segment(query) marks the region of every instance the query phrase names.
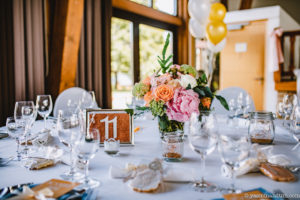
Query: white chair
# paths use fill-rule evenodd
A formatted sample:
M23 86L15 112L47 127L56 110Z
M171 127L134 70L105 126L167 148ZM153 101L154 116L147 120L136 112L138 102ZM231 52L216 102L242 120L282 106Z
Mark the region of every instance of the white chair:
M245 98L248 94L249 95L250 105L249 112L255 111L255 106L252 97L243 89L239 87L229 87L222 90L219 90L216 94L221 96L225 98L228 104L231 99L235 99L236 100L240 94L241 92ZM214 113L219 114L228 114L229 111L228 111L221 105L219 101L215 98L212 103L212 105L211 107Z
M53 116L56 118L58 115L58 110L62 110L66 112L76 112L77 109L84 109L85 105L89 104L90 105L94 105L93 99L91 95L85 90L81 88L77 87L73 87L65 90L61 93L60 93L55 102L54 108L53 111Z

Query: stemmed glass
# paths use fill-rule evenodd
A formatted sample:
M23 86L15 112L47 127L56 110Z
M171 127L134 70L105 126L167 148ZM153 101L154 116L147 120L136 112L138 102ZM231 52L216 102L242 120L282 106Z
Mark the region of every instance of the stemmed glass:
M75 171L74 152L74 147L76 143L76 142L80 140L82 136L82 134L80 130L80 123L78 115L74 114L69 115L69 113L61 110L58 111L57 127L57 131L59 140L70 149L70 167L69 171L60 176L66 180L70 180L72 181L78 179L82 177L82 174Z
M52 111L53 106L52 101L51 95L38 95L36 101L36 105L38 114L42 117L43 117L44 121L44 128L43 132L45 132L49 131L46 127L46 120L48 116L49 116Z
M75 151L79 159L82 160L85 165L85 174L84 179L79 182L83 183L78 187L85 189L97 187L100 185L100 181L93 179L89 177L89 160L93 158L98 150L99 150L100 141L100 137L99 130L97 129L90 129L83 138L76 142Z
M212 192L216 190L216 186L204 180L205 166L205 159L207 155L213 152L216 146L217 142L217 129L214 116L209 114L200 116L195 113L193 113L191 117L190 124L190 130L188 138L189 138L189 144L192 149L193 150L200 155L201 161L201 169L202 175L200 180L195 182L193 186L196 191L205 192Z
M25 157L29 156L28 155L28 152L27 137L33 124L35 120L36 114L36 110L33 101L19 101L21 102L16 102L15 106L14 115L15 120L17 124L17 127L25 128L24 133L25 144L24 153Z
M300 145L300 106L296 106L294 110L294 112L292 118L293 121L290 128L291 128L291 132L293 137L297 142L297 143L292 149L292 150L296 150Z
M22 127L18 127L18 125L15 120L14 117L8 117L6 121L6 127L8 131L8 133L11 137L15 139L17 144L17 160L20 161L21 161L20 144L20 137L19 139L21 132L22 134Z
M218 149L221 155L221 160L222 158L223 163L230 167L231 171L231 178L232 182L231 186L228 190L227 192L230 193L238 193L242 191L238 189L236 189L235 184L236 174L235 176L235 171L240 165L240 163L248 158L250 154L250 142L249 138L247 134L242 134L239 130L239 133L235 128L233 131L232 127L230 130L222 129L223 131L219 136Z
M283 97L283 110L285 114L285 120L289 120L288 119L291 115L294 107L295 105L296 102L297 104L297 99L296 95L292 94L288 94Z

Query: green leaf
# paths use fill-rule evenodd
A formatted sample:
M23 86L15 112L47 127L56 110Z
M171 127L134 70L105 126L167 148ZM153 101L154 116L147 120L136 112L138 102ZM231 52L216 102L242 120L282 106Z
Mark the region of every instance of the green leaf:
M168 127L168 123L165 119L164 117L159 117L159 125L161 129L166 129Z
M210 88L206 86L206 87L203 88L206 95L207 96L211 98L213 98L213 94L210 89Z
M167 50L169 43L170 34L168 33L165 43L165 45L164 45L162 53L163 59L165 59L166 50Z
M150 108L149 107L141 106L137 106L136 109L137 110L145 111L146 110L150 110Z
M130 116L133 116L134 112L134 110L132 109L125 109L125 112L128 114L130 114Z
M207 84L207 78L205 73L204 72L200 78L201 82L205 84Z
M186 89L187 90L192 89L190 84L189 83Z
M172 54L170 55L169 56L165 61L165 64L168 63L173 56L173 54Z
M203 97L205 97L205 92L201 89L199 87L195 87L193 90L198 94L200 98Z
M220 102L226 110L229 110L229 107L227 103L226 98L225 100L222 96L218 95L215 95L215 96Z

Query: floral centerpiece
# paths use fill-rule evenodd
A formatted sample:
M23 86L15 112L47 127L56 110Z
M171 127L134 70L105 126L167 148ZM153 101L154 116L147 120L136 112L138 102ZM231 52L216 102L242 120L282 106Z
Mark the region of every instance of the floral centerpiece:
M228 110L228 106L226 101L223 97L213 94L207 84L207 79L205 73L198 77L197 72L194 67L185 64L181 65L173 64L172 59L173 55L166 56L166 52L169 44L169 39L170 35L168 35L162 52L162 57L158 56L158 62L160 66L160 69L140 82L135 84L133 91L133 95L138 98L142 98L146 101L146 106L137 108L141 110L150 110L154 117L158 117L160 133L182 131L184 123L190 119L192 113L194 112L198 114L204 111L209 111L212 100L216 97L224 107Z

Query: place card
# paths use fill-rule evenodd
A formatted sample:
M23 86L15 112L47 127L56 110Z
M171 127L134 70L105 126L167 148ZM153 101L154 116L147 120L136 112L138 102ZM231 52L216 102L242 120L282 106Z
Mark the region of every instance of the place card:
M103 146L104 141L112 138L120 141L120 145L124 146L129 145L134 145L133 126L133 122L131 114L127 110L105 109L88 109L86 117L87 119L87 127L91 129L95 128L99 130L100 134L100 142Z
M41 191L45 189L45 188L49 188L53 193L52 197L55 198L57 198L65 194L70 191L74 188L80 184L81 183L76 183L62 180L56 179L52 179L44 183L34 187L31 189L35 192Z

